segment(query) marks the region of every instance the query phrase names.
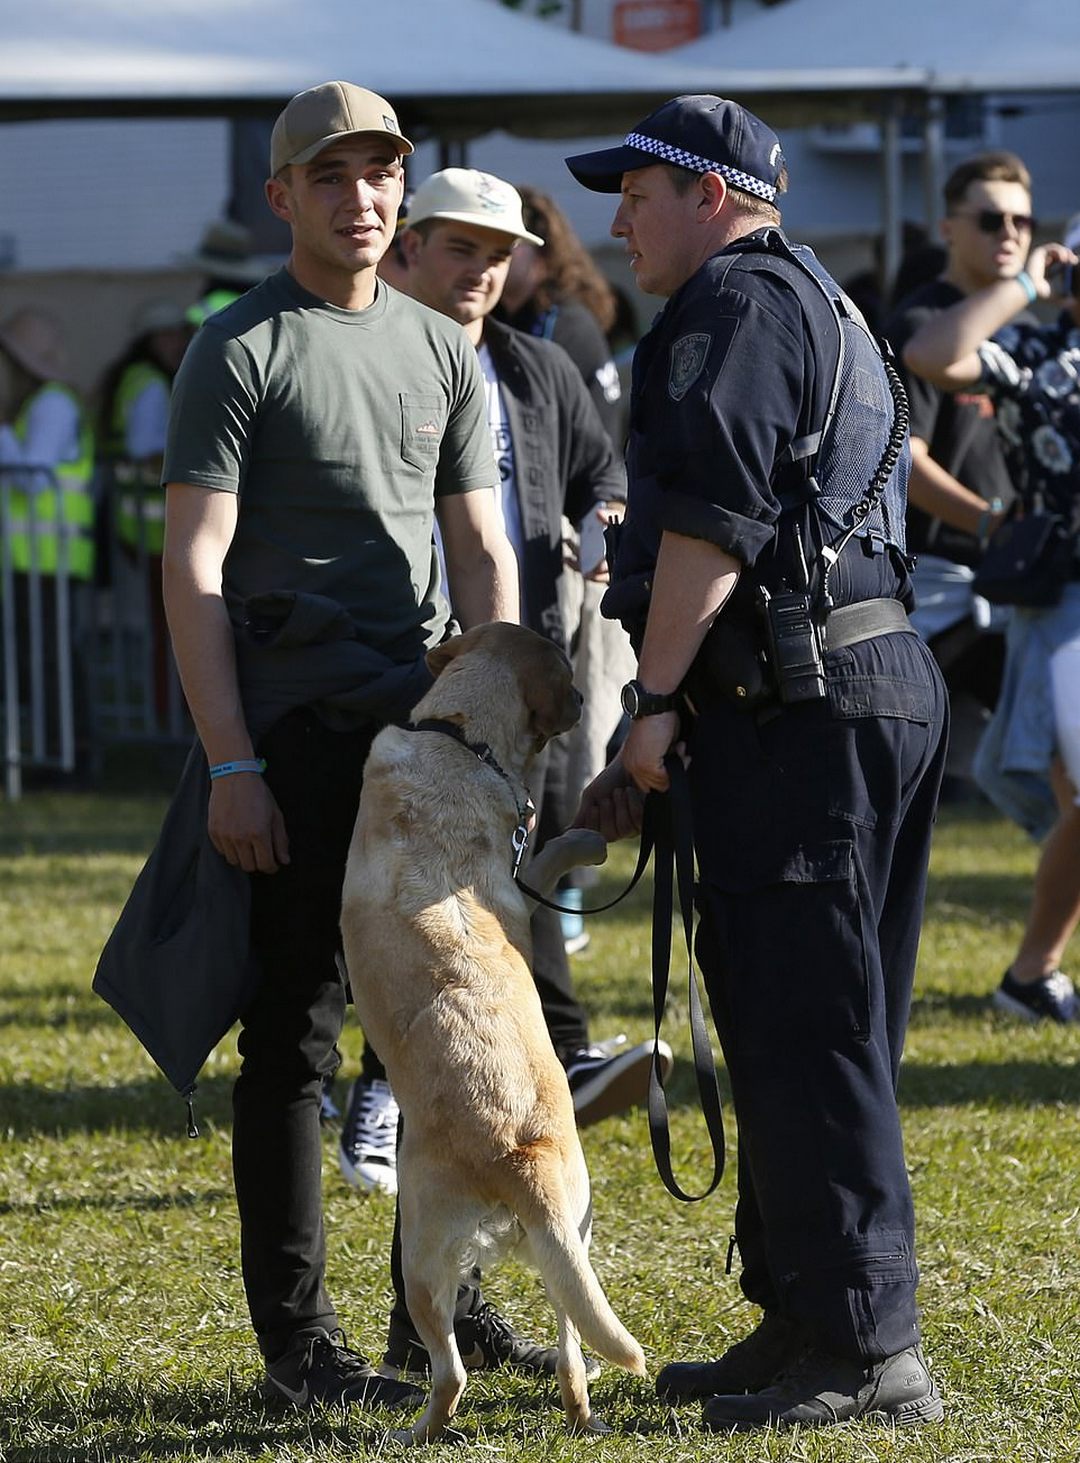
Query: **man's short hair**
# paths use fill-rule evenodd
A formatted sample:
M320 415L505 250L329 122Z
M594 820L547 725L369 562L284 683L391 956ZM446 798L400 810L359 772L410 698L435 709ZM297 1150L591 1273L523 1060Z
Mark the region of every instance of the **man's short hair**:
M948 177L944 186L944 200L948 210L963 200L970 186L976 182L999 181L1018 184L1030 195L1032 191L1031 176L1023 161L1014 153L1006 151L991 151L976 155L959 164Z
M781 213L777 206L755 195L738 188L729 183L727 187L728 196L742 215L762 226L780 227ZM690 169L674 164L663 164L671 179L676 192L684 196L700 174ZM788 190L788 170L785 162L781 167L776 183L777 197Z

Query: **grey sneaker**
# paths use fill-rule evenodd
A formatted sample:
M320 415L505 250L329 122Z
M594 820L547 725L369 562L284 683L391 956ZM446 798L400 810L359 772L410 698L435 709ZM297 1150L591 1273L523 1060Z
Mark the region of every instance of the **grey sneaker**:
M645 1102L647 1098L654 1043L652 1039L630 1047L625 1035L620 1035L579 1050L566 1061L565 1069L573 1100L577 1124L580 1129ZM671 1048L662 1039L658 1044L662 1075L665 1081L674 1061Z
M426 1394L418 1387L380 1375L363 1356L347 1347L343 1331L319 1329L313 1332L300 1334L282 1357L267 1364L262 1389L264 1400L297 1408L351 1404L411 1411L423 1403Z
M703 1404L702 1416L705 1426L716 1431L740 1431L770 1427L774 1428L826 1426L862 1418L900 1426L940 1421L944 1414L942 1401L919 1347L912 1347L870 1366L809 1347L799 1360L764 1389L751 1394L715 1396Z
M338 1147L339 1166L346 1180L355 1188L397 1194L396 1148L399 1109L388 1082L377 1079L369 1080L360 1076L350 1089Z
M992 998L992 1003L995 1008L1026 1021L1051 1020L1065 1025L1080 1019L1080 1002L1070 979L1061 970L1055 970L1038 980L1030 983L1022 983L1015 979L1010 967Z
M805 1350L806 1342L804 1335L794 1323L775 1313L766 1312L753 1332L729 1348L719 1359L711 1361L670 1363L660 1370L656 1383L657 1394L661 1400L673 1403L716 1396L761 1391L784 1369L792 1364Z
M469 1370L493 1370L506 1366L519 1371L548 1376L555 1375L558 1350L519 1336L508 1321L489 1302L481 1302L474 1312L455 1320L454 1331L463 1364ZM386 1376L425 1375L430 1371L428 1352L414 1329L392 1312L389 1327L387 1346L381 1369ZM592 1381L600 1375L600 1367L596 1359L585 1356L586 1379Z

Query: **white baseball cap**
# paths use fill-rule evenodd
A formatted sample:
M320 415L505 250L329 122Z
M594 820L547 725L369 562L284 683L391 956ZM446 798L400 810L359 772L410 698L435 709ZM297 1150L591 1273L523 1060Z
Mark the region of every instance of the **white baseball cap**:
M409 204L405 222L408 228L429 219L468 223L511 235L543 248L545 240L525 228L521 195L512 185L490 174L478 170L451 167L433 174L417 188Z

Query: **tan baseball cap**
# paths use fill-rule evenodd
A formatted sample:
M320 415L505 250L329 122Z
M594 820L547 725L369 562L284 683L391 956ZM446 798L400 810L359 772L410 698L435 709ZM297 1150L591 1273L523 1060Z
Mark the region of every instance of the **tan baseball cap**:
M545 241L525 227L521 196L512 185L490 174L475 169L447 168L432 175L418 187L408 205L406 225L411 227L425 220L434 219L469 223L512 235L541 247Z
M392 137L401 156L411 154L415 148L402 133L394 110L390 103L376 93L347 82L333 81L318 85L294 96L279 116L274 126L271 141L271 174L275 175L287 165L308 163L326 146L345 137L361 134L376 134Z

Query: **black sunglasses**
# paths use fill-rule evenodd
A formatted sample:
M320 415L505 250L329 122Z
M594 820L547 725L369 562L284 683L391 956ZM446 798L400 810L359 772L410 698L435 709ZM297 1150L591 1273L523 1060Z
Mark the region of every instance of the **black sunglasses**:
M969 218L974 221L978 230L984 234L993 235L1000 233L1007 223L1018 232L1032 232L1036 225L1036 219L1030 214L1011 214L994 210L984 209L976 211L953 211L951 216Z

